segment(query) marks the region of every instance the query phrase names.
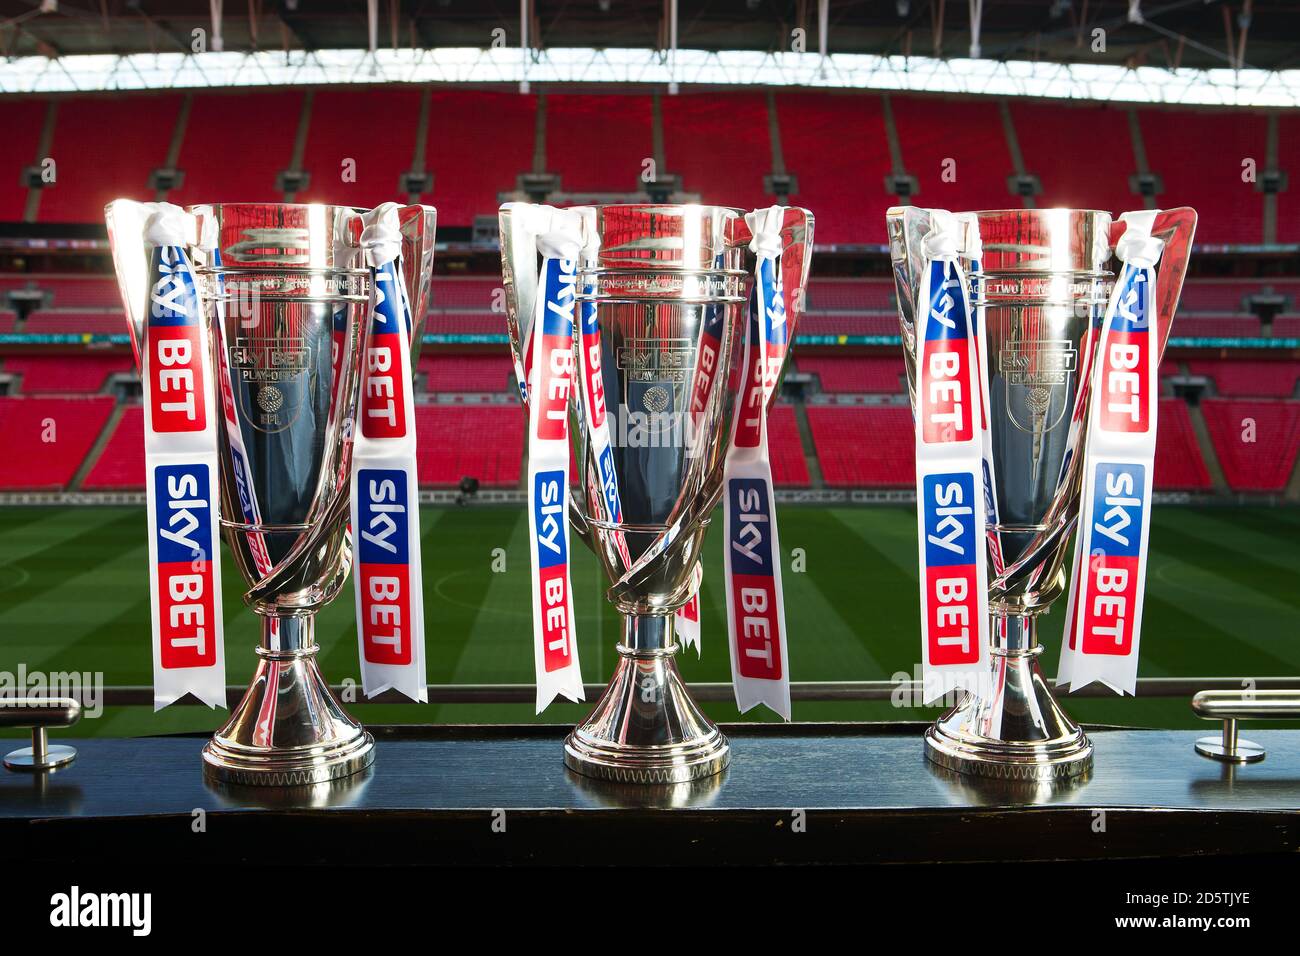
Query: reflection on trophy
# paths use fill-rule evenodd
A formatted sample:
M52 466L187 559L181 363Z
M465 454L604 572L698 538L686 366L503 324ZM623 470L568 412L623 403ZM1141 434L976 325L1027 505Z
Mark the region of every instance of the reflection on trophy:
M988 617L987 672L926 734L927 757L952 771L1013 779L1048 780L1085 773L1091 766L1093 745L1058 703L1039 671L1038 620L1066 590L1067 545L1079 514L1090 421L1113 396L1093 394L1093 372L1114 276L1108 269L1123 225L1104 212L1063 209L1018 209L961 214L949 258L963 267L966 289L951 289L957 300L968 291L971 304L971 335L979 359L971 380L985 392L983 427L975 404L976 486L983 471ZM887 218L909 384L914 411L922 397L922 353L931 356L932 337L921 332L934 304L922 294L932 265L940 258L934 238L948 212L911 207L891 208ZM1147 213L1160 267L1152 295L1154 362L1158 365L1182 285L1196 217L1190 208ZM1155 377L1145 385L1154 401Z
M324 205L222 204L189 207L190 237L173 255L192 262L201 324L210 343L214 393L208 413L215 417L221 525L237 566L250 587L244 601L261 617L262 635L252 684L228 721L202 751L207 773L221 781L246 785L315 785L361 771L373 761L373 739L331 693L315 659L314 614L338 595L352 564L348 493L362 357L370 334L367 324L371 279L361 255L361 211ZM143 378L153 353L144 346L160 308L149 265L151 207L119 199L106 211L116 267ZM432 262L434 211L413 205L401 210L405 280L413 317L411 335L417 344L428 295Z
M674 614L688 600L701 581L700 552L710 517L722 493L724 465L738 407L738 374L745 350L748 227L740 210L701 205L618 205L560 211L524 204L506 204L500 215L502 260L511 342L530 413L551 400L533 359L533 336L562 336L551 355L573 358L571 413L579 490L567 516L573 529L594 552L611 585L607 594L624 618L615 674L591 715L570 734L565 743L565 764L579 774L629 783L681 783L721 772L729 761L729 742L690 697L675 663ZM550 215L582 217L582 256L569 281L576 287L576 314L570 325L553 328L548 318L553 302L539 309L539 294L550 296L546 280L539 291L538 255ZM801 209L786 209L781 222L782 269L791 327L799 314L811 250L812 215ZM580 700L581 679L556 691ZM546 644L546 663L539 655L539 678L545 678L552 644ZM554 259L545 259L540 278L548 280ZM560 468L569 457L565 440Z

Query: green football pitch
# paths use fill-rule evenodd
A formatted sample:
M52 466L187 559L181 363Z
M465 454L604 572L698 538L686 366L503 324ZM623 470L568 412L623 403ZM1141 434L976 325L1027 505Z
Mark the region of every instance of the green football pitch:
M1300 674L1300 509L1163 507L1154 510L1140 673L1144 676L1286 676ZM0 670L101 672L106 685L149 685L151 678L145 523L143 507L0 508ZM788 507L781 512L791 676L796 681L882 680L912 671L918 658L915 520L911 507ZM527 524L522 507L424 508L422 515L427 661L431 683L532 683ZM589 684L607 680L613 660L619 620L605 601L594 559L574 540L574 579L583 674ZM538 717L527 704L355 705L359 718L370 723L577 721L587 707L558 703ZM687 681L727 681L729 673L723 618L720 534L709 535L702 605L703 655L685 651L680 662ZM211 730L222 717L204 707L176 705L156 715L149 707L107 708L98 720L84 721L75 733L124 735ZM1186 699L1079 698L1066 705L1080 720L1146 726L1196 726ZM341 596L317 617L322 668L334 683L358 676L351 582ZM241 579L228 559L223 567L228 682L244 683L251 672L258 625L241 601ZM885 703L795 702L798 720L891 720L928 718L934 711L897 708ZM1054 676L1063 612L1059 606L1044 620L1044 671ZM707 710L717 720L740 720L733 704L709 703ZM803 570L792 571L790 557L800 548ZM761 708L743 719L771 719Z

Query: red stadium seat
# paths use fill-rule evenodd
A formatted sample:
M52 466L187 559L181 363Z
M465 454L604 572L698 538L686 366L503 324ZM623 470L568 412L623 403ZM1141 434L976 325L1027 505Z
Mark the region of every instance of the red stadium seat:
M459 88L434 90L432 94L425 164L434 177L432 194L423 198L439 208L439 226L471 226L476 214L496 215L500 203L498 193L515 189L517 176L532 169L536 96L472 90Z
M1300 442L1300 403L1291 401L1208 399L1200 403L1218 457L1228 484L1235 491L1277 492L1285 488L1291 476Z
M1039 207L1060 206L1108 211L1116 215L1124 211L1143 207L1141 198L1129 190L1129 177L1137 171L1127 117L1123 111L1092 103L1081 104L1059 101L1047 103L1014 99L1010 103L1010 110L1027 173L1038 177L1043 192L1035 198ZM1008 198L1003 205L1019 205L1014 198ZM998 125L991 135L1001 130Z
M131 405L126 407L108 442L82 484L85 490L114 490L143 488L145 483L143 411L141 405Z
M1206 376L1213 380L1220 395L1234 397L1264 397L1287 398L1294 396L1297 379L1300 375L1300 362L1289 360L1260 360L1223 359L1219 360L1191 360L1187 362L1190 374Z
M284 195L277 187L277 175L290 167L304 94L303 90L269 93L196 93L194 97L178 162L185 176L180 188L168 192L167 201L180 204L223 202L279 202Z
M424 330L426 334L445 335L464 335L501 336L506 334L506 316L502 313L479 312L475 313L450 313L434 312L427 315Z
M866 94L780 93L776 98L784 157L788 172L797 178L798 190L790 196L791 202L812 209L816 217L815 243L886 243L885 212L895 199L885 190L885 180L890 172L890 159L880 97Z
M1138 114L1150 170L1161 177L1164 191L1156 198L1162 209L1185 205L1195 207L1199 215L1196 238L1198 243L1259 243L1263 241L1263 195L1253 182L1243 182L1243 158L1254 157L1262 173L1266 151L1266 120L1262 113L1177 109L1141 109Z
M798 338L815 335L850 335L897 336L900 332L898 318L892 314L857 315L844 313L831 313L829 314L809 314L801 318L797 334Z
M1015 208L1021 206L1020 198L1009 193L1007 181L1014 171L998 107L991 99L961 100L934 97L896 96L891 99L906 172L916 177L919 191L912 200L922 206L961 210ZM1086 153L1095 147L1095 139L1089 134L1082 139ZM944 181L947 160L954 160L952 181Z
M299 202L324 202L370 208L387 201L406 201L407 196L398 189L401 175L410 171L414 155L421 95L417 89L372 87L363 89L322 89L315 93L302 165L310 174L308 188L296 197ZM342 175L347 158L355 162L355 181L345 182Z
M180 95L133 94L129 96L100 95L59 100L51 153L57 164L57 181L41 191L38 221L103 223L103 207L116 197L152 201L155 192L149 186L149 173L165 164L168 147L182 101Z
M0 142L0 221L19 222L23 219L29 190L19 183L24 169L37 163L37 152L48 104L46 100L27 97L18 98L6 97L0 104L0 126L5 133Z
M770 457L772 466L773 481L776 486L807 488L811 483L798 426L795 409L787 404L777 404L772 408L768 421Z
M643 189L641 178L644 159L654 156L652 126L651 99L648 95L598 94L579 95L548 94L546 98L546 172L559 175L562 192L633 193ZM593 137L598 129L599 139Z
M419 480L422 485L454 486L464 477L476 477L484 487L517 487L520 481L525 425L525 414L516 404L478 405L434 405L416 405L416 416Z
M808 290L808 308L813 311L884 312L895 316L895 292L893 279L818 279L814 277L810 280Z
M1211 481L1196 438L1187 406L1181 399L1160 399L1159 405L1156 455L1154 470L1154 485L1157 490L1208 490L1211 486Z
M453 355L422 355L418 366L427 376L427 390L434 394L457 393L498 393L510 390L513 371L513 361L503 351L497 354Z
M11 355L4 358L3 371L22 375L21 391L28 394L39 393L86 393L100 391L110 374L130 371L133 367L132 357L124 354L74 354Z
M1294 158L1300 155L1300 117L1289 110L1278 114L1278 153L1283 159L1282 166L1288 167L1289 181L1293 183L1300 179L1300 168ZM1291 187L1277 193L1277 241L1285 243L1300 243L1300 189Z
M678 174L683 192L699 194L703 202L751 209L771 205L776 199L764 191L764 177L772 172L772 155L766 99L761 93L684 93L661 98L666 173Z
M6 454L0 457L0 488L8 490L60 490L68 485L103 429L114 406L114 400L107 396L53 397L0 397L0 432L5 438Z
M824 480L829 487L909 487L915 484L914 433L911 412L907 406L847 406L809 405L806 409Z
M128 329L125 317L121 312L51 312L34 313L28 316L25 327L25 332L35 334L126 334Z
M830 393L863 393L900 394L904 389L902 382L904 367L903 356L899 355L886 357L842 356L825 355L799 356L796 360L799 371L817 375L823 391Z

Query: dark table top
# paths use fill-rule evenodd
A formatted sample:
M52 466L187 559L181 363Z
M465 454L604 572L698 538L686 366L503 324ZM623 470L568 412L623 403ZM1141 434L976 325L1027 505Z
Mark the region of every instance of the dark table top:
M1194 753L1195 732L1094 729L1095 766L1088 779L1056 788L955 777L924 760L918 725L743 725L727 728L733 743L732 766L716 779L679 787L637 788L588 780L565 770L560 754L564 727L373 728L378 741L375 767L360 777L310 790L228 789L205 781L199 760L204 737L67 740L80 750L74 764L43 777L0 771L0 833L8 850L36 859L101 859L144 852L150 842L183 839L192 859L225 862L253 861L266 846L311 862L909 862L950 860L1075 859L1184 855L1286 853L1300 849L1300 731L1274 730L1243 733L1269 750L1263 763L1230 768Z

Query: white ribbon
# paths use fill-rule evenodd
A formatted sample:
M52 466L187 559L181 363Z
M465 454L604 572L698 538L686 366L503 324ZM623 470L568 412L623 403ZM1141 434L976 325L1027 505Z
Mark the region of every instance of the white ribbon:
M1128 228L1115 247L1122 266L1103 319L1091 380L1078 529L1058 681L1073 691L1099 680L1120 694L1135 693L1145 584L1158 411L1157 381L1160 345L1157 327L1156 268L1164 243L1151 233L1158 210L1123 213Z
M745 218L753 236L750 247L757 257L753 295L747 320L740 392L724 467L725 576L728 632L733 682L738 708L743 713L763 703L785 719L790 720L789 665L781 570L781 559L767 435L767 406L778 382L789 344L781 270L783 206L750 212Z
M977 692L987 680L989 664L987 587L985 454L984 449L982 364L969 300L970 290L957 258L963 244L958 219L945 210L931 210L932 231L922 240L925 257L916 310L916 375L915 426L919 576L924 699L929 702L958 687Z
M371 271L371 292L360 381L359 417L354 426L350 490L358 637L364 693L370 698L392 688L416 701L427 702L416 441L410 336L414 323L403 279L399 206L388 202L364 214L361 247Z

